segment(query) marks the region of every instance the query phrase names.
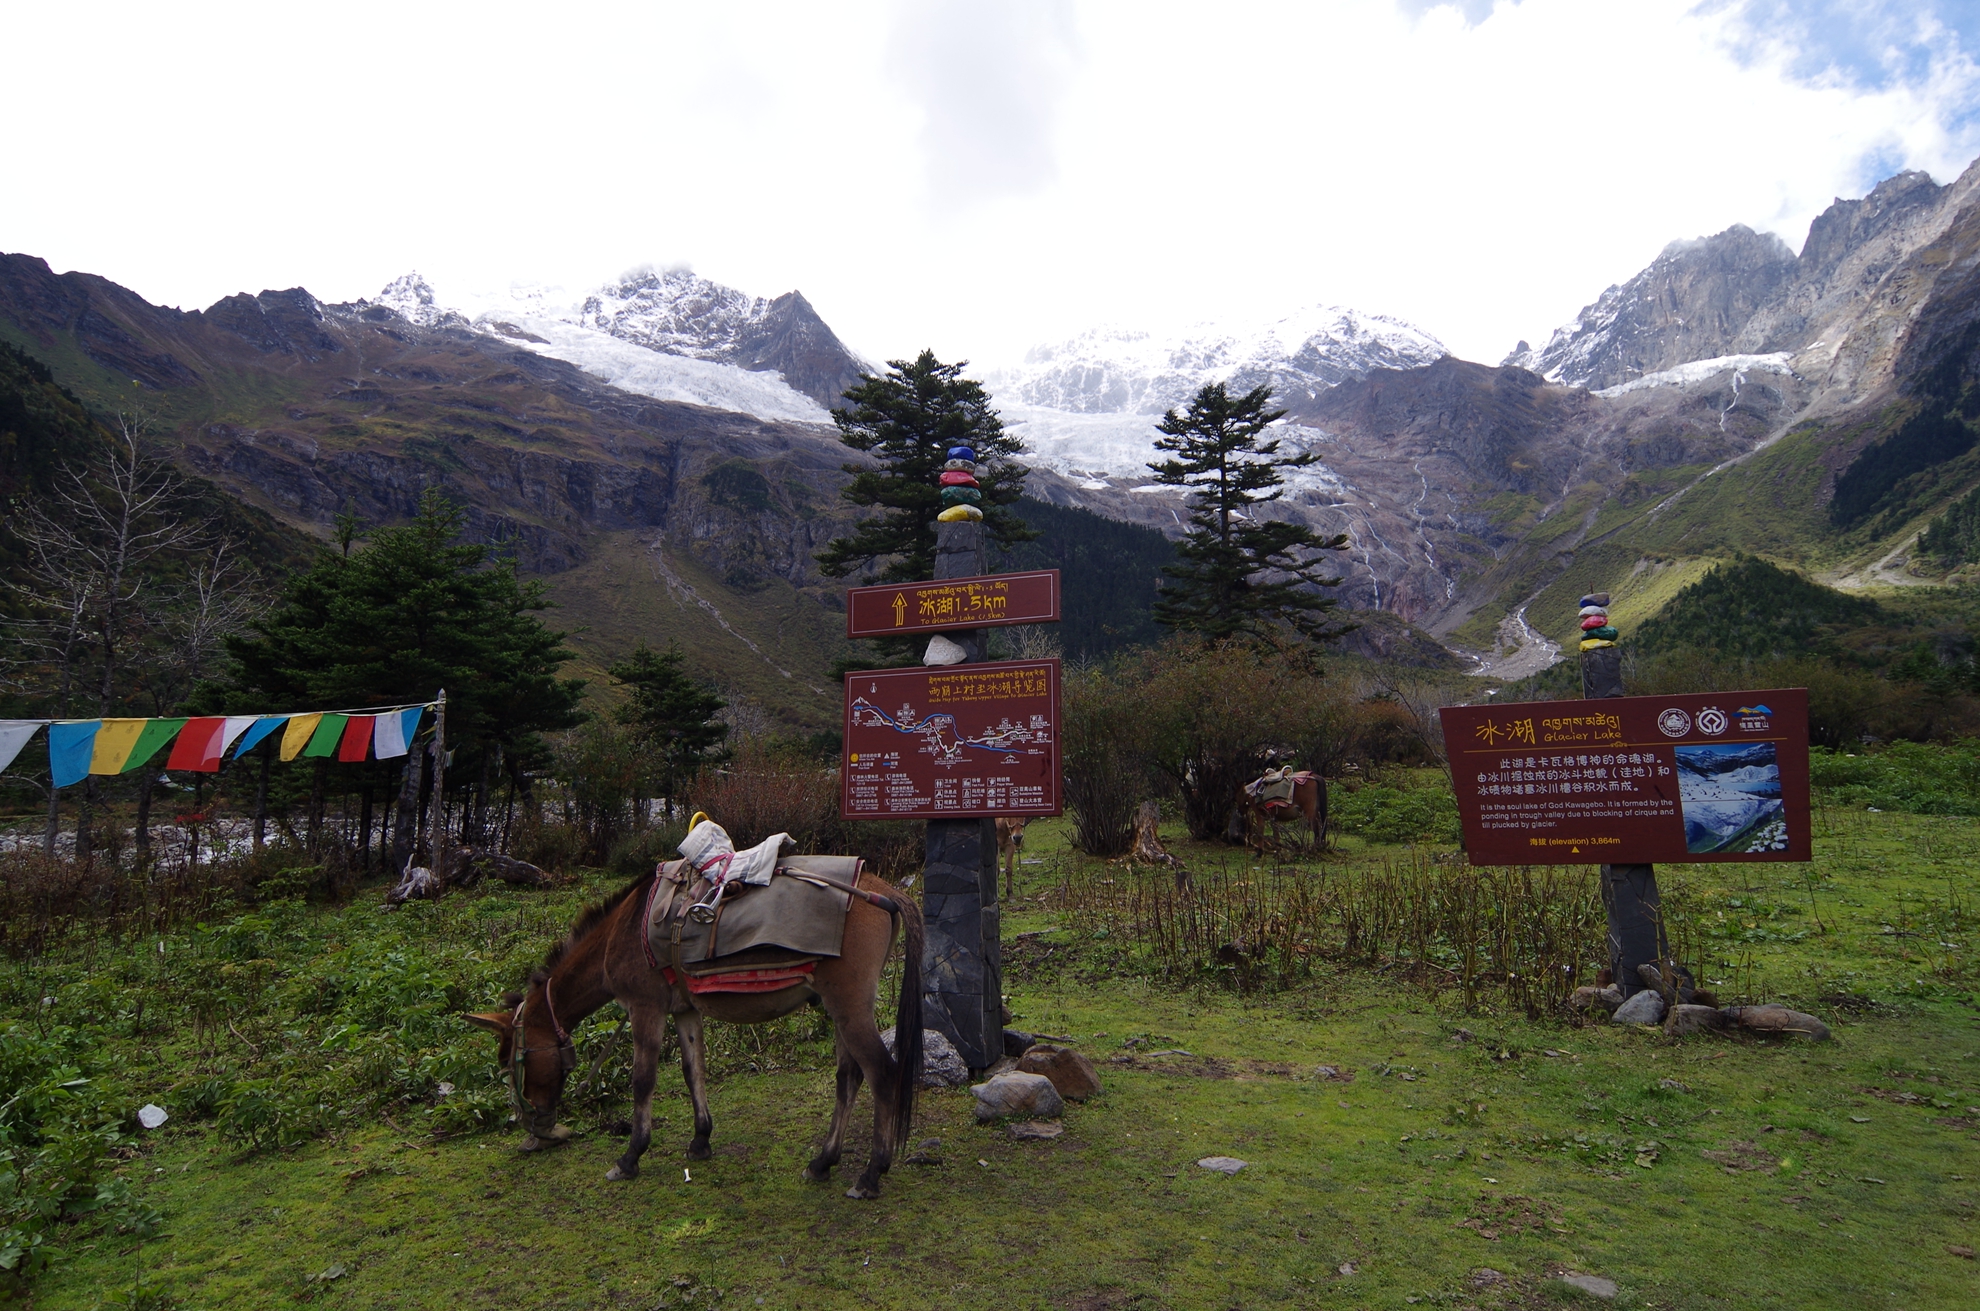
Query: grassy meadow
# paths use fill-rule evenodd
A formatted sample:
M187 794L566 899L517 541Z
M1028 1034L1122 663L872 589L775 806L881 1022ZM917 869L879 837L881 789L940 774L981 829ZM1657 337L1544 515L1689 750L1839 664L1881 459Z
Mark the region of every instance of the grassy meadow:
M1980 835L1970 817L1902 813L1839 802L1820 806L1813 864L1667 867L1661 871L1679 940L1724 1000L1789 1000L1833 1025L1833 1043L1696 1036L1577 1023L1501 977L1511 959L1468 963L1402 909L1388 934L1343 936L1368 899L1474 880L1446 845L1391 842L1379 807L1346 808L1357 829L1323 859L1258 859L1163 832L1195 880L1185 899L1169 873L1085 859L1068 846L1063 822L1033 825L1004 937L1014 1026L1068 1038L1099 1066L1104 1093L1069 1110L1057 1140L1025 1142L973 1121L967 1090L926 1093L915 1137L928 1164L896 1164L877 1203L843 1197L869 1136L864 1097L835 1187L798 1178L832 1100L828 1033L809 1013L757 1030L713 1030L715 1159L687 1164L688 1106L675 1068L662 1070L654 1146L638 1181L606 1183L628 1097L612 1007L576 1033L597 1083L566 1106L579 1138L555 1152L520 1155L488 1039L454 1017L514 986L576 912L619 882L595 871L543 893L492 886L387 911L373 888L340 906L277 897L162 934L83 933L5 965L0 1060L44 1063L41 1098L82 1097L116 1123L107 1157L117 1205L61 1223L48 1266L20 1296L39 1311L119 1307L1022 1308L1533 1307L1599 1304L1555 1275L1593 1273L1619 1285L1618 1308L1968 1308L1980 1303L1980 1235L1980 985L1971 948L1980 902ZM1593 878L1578 870L1536 892L1572 951L1586 949ZM1194 936L1160 929L1185 900L1204 910ZM1215 1154L1249 1162L1231 1177L1195 1165ZM133 1117L149 1101L172 1115L154 1132ZM1247 926L1219 952L1215 924Z

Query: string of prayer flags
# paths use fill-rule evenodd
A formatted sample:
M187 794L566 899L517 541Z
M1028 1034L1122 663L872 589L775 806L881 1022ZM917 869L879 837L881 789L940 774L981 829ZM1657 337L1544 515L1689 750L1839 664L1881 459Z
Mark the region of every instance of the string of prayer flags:
M41 726L44 720L0 720L0 770L4 770L11 763L28 741Z
M49 766L54 787L68 787L92 775L123 775L141 769L167 750L162 770L216 773L231 749L234 759L241 759L280 729L279 756L284 761L307 758L357 763L406 757L427 707L414 705L370 713L323 712L298 714L150 718L124 717L69 721L0 719L0 771L9 767L42 725L48 727Z

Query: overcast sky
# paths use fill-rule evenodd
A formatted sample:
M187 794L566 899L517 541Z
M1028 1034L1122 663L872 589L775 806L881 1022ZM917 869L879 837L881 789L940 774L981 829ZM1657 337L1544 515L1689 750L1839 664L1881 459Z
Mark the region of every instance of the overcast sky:
M1800 244L1815 213L1905 167L1950 181L1980 150L1980 3L1741 0L1310 0L1306 3L869 0L865 3L624 3L54 4L4 0L10 58L0 97L11 149L0 182L0 247L115 279L154 301L193 309L235 291L304 285L327 301L358 298L416 267L448 295L540 280L581 290L638 263L681 264L756 295L801 289L853 348L880 359L930 347L989 366L1098 322L1166 327L1204 317L1251 320L1326 301L1412 320L1467 358L1497 361L1521 336L1535 341L1671 241L1745 223Z

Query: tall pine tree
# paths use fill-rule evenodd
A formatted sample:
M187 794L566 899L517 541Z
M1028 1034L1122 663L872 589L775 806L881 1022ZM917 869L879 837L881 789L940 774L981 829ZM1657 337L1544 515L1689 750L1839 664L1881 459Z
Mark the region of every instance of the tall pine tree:
M704 765L722 759L729 725L713 717L726 706L725 700L693 679L683 668L683 654L676 643L660 653L641 643L626 659L608 666L607 674L618 684L629 690L629 701L614 713L619 722L635 729L659 756L661 794L676 799Z
M891 361L886 375L866 376L844 395L850 406L831 412L845 445L878 458L880 468L844 465L853 478L841 496L858 507L880 507L883 512L862 522L852 535L835 539L817 557L823 573L837 578L886 562L877 577L882 582L920 581L932 577L935 542L934 520L942 508L938 481L950 447L965 446L975 450L984 521L994 543L1003 547L1038 535L1007 507L1020 498L1027 469L1013 462L1023 443L1006 433L981 383L961 376L967 362L944 364L926 349L913 361Z
M1167 579L1152 610L1158 623L1214 639L1283 637L1288 630L1309 640L1333 631L1326 616L1339 602L1312 589L1335 586L1341 579L1327 576L1320 552L1346 548L1345 534L1324 538L1301 524L1261 518L1255 511L1283 496L1283 471L1315 463L1314 453L1281 454L1279 439L1267 439L1264 432L1286 412L1270 409L1271 390L1263 385L1233 399L1222 382L1203 386L1183 413L1171 409L1158 426L1157 448L1177 457L1149 465L1158 482L1190 490L1190 530L1177 548L1178 562L1162 570Z

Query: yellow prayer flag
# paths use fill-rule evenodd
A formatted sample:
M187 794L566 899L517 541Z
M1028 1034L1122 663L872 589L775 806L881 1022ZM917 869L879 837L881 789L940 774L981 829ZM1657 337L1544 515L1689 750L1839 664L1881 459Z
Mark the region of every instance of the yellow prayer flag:
M105 718L95 738L89 772L98 775L115 775L121 773L149 720L145 718Z
M284 730L279 754L282 761L287 762L293 761L309 742L323 716L320 712L291 717Z

